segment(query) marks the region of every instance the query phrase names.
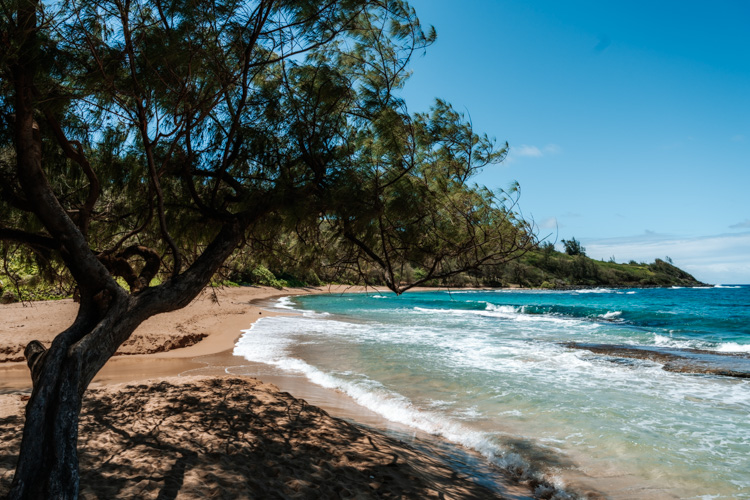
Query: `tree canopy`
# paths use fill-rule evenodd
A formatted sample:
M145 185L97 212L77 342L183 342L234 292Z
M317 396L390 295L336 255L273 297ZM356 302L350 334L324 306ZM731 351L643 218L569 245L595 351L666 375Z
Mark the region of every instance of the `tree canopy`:
M377 0L175 0L75 0L59 2L0 0L0 250L4 259L31 259L46 272L68 273L76 285L81 307L76 321L48 349L34 342L26 349L34 383L12 497L76 496L78 483L75 443L80 400L92 377L145 318L189 304L236 248L246 245L356 272L366 283L374 274L397 294L424 281L507 261L523 253L533 240L533 228L515 213L516 195L511 188L508 199L470 181L479 169L502 160L508 147L474 131L469 120L439 99L430 113L411 115L398 93L409 75L408 62L435 40L435 31L423 29L413 9L405 1ZM416 280L405 280L404 267L418 266L427 272Z
M566 239L561 240L564 246L566 254L574 256L577 255L585 255L585 248L581 244L576 238L572 238L569 240L564 240Z

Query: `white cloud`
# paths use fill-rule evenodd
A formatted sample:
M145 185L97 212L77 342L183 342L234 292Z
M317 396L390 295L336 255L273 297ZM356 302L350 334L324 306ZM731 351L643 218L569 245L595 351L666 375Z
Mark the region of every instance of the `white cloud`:
M515 154L515 156L524 157L539 157L544 156L542 152L538 147L534 146L525 145L521 145L516 148L511 148L511 152Z
M538 226L542 229L557 229L559 225L556 217L551 217L541 221Z
M690 238L684 238L648 232L640 236L584 241L589 257L606 260L613 254L618 262L633 260L640 262L651 262L656 258L671 257L676 265L689 272L702 281L710 283L750 283L750 232L735 234L727 234Z
M550 143L540 148L540 147L532 145L522 144L518 146L511 146L509 155L510 159L517 157L523 157L538 158L543 156L560 154L562 150L559 145Z
M750 219L746 219L742 222L740 222L736 224L729 226L729 228L734 229L750 229Z

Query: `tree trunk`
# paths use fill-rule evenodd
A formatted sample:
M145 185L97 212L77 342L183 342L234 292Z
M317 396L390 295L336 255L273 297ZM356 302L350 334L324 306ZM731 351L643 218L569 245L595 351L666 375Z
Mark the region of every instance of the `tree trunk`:
M125 295L113 299L102 317L96 304L82 304L78 317L71 327L56 337L50 349L46 350L36 341L31 342L25 352L32 376L33 390L26 408L26 418L19 456L9 498L14 499L74 499L78 497L79 477L77 446L79 415L83 395L93 377L143 319L128 306L133 304ZM98 336L100 341L93 353L82 347L82 340L91 335Z
M79 414L81 406L81 395L78 389L80 381L80 371L75 366L75 360L68 358L61 363L55 373L47 373L40 376L35 383L32 399L28 402L21 449L9 499L77 499L79 484L77 445Z
M72 326L57 336L48 351L35 341L28 346L25 353L32 373L33 391L26 408L26 418L20 452L9 499L74 499L78 497L79 481L77 446L79 414L83 395L91 380L144 320L154 315L182 308L197 296L238 243L243 233L239 223L225 226L192 266L177 277L160 286L147 288L136 295L129 295L116 285L95 295L88 293L83 294L78 316Z

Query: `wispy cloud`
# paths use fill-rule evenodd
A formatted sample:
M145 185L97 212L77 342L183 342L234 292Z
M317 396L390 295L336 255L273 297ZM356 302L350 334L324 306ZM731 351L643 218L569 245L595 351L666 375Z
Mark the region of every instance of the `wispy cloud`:
M511 148L511 152L513 152L516 156L525 157L539 157L543 156L542 150L536 146L524 145L526 144L518 146L517 148Z
M550 143L540 148L540 147L533 145L522 144L518 146L511 146L508 160L511 161L515 158L521 157L536 158L543 157L543 156L560 154L562 152L562 148L556 144Z
M729 226L729 228L734 229L750 229L750 219L745 219L745 220L736 224Z
M561 217L568 218L579 218L583 216L579 213L573 212L567 212L563 214L562 213Z
M744 142L745 140L745 136L742 134L737 134L731 137L731 141L736 142Z
M556 217L550 217L546 219L545 219L540 222L539 223L539 228L544 229L557 229L559 226L558 221Z
M647 230L644 234L630 237L583 241L589 256L598 259L606 259L614 255L618 262L633 260L640 262L650 262L657 258L671 257L677 265L694 275L697 279L711 283L750 283L750 232L704 236L690 238L659 234Z

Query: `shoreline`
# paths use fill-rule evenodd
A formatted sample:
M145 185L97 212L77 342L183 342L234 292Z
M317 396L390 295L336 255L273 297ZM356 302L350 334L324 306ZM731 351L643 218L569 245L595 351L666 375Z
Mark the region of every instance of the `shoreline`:
M201 363L192 359L232 350L242 333L264 314L273 316L283 313L267 311L260 303L291 295L301 295L313 293L344 293L353 287L336 287L333 292L323 287L291 288L284 291L269 287L225 287L214 290L206 290L185 308L150 318L142 324L98 373L91 384L104 385L132 382L166 376L178 376L183 372L202 367ZM33 302L28 305L18 303L0 306L6 317L7 324L4 332L0 333L0 353L8 353L10 344L17 338L15 352L0 358L0 392L9 390L26 391L31 389L31 380L25 360L16 360L30 340L39 340L46 345L73 320L77 306L70 298L58 301ZM178 347L186 337L192 341L188 346ZM167 350L149 352L163 347ZM160 345L156 337L161 337Z
M282 393L288 393L337 417L384 433L435 458L441 457L444 462L453 462L453 476L458 472L486 485L494 483L494 488L508 498L530 498L534 495L531 486L518 481L494 467L489 466L487 460L477 453L445 440L390 421L355 402L349 395L315 385L304 376L287 373L269 365L253 363L231 353L241 334L261 317L283 315L281 311L270 311L265 304L285 296L332 293L383 292L371 287L338 286L298 288L279 290L266 287L226 288L205 292L186 308L149 319L133 334L131 348L146 350L153 347L153 338L161 332L179 331L177 337L206 334L192 345L160 352L120 355L112 357L91 383L89 390L94 396L102 391L128 390L136 383L181 382L196 376L224 379L233 376L248 380L258 379ZM0 419L21 413L23 408L8 402L8 398L30 392L31 383L25 362L0 362ZM54 323L44 314L30 316L27 310L21 310L20 318L10 317L8 332L41 333L38 328L53 329ZM61 309L55 319L64 320L75 305L60 301L56 308L34 304L32 308ZM0 334L0 346L9 343Z

